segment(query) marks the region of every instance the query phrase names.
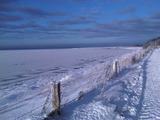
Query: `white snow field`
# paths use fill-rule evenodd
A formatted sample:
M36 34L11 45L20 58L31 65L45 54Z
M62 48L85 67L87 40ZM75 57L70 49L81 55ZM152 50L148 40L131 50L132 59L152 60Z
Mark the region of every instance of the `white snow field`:
M102 80L106 77L102 73L106 73L105 69L112 66L106 66L108 61L112 61L120 59L119 62L119 69L129 63L125 57L133 54L136 52L141 50L141 48L79 48L75 49L68 49L46 50L26 50L4 51L0 51L0 119L15 120L41 120L51 109L51 104L47 101L51 101L50 94L50 84L54 81L59 81L64 82L62 89L64 92L62 102L67 104L62 106L62 111L60 116L57 115L49 120L144 120L160 120L160 64L159 60L160 56L160 48L151 51L129 68L121 71L119 75L116 77L99 82L102 78ZM76 96L77 92L81 91L90 89L80 100L69 102ZM94 84L98 84L99 85L95 88ZM89 81L93 82L95 78L95 83L90 83ZM76 87L80 85L80 89ZM103 68L102 72L99 71ZM79 75L84 75L83 77Z
M83 99L80 100L73 103L68 104L63 107L62 115L60 116L57 115L53 120L109 120L160 120L160 64L159 59L160 57L160 48L150 52L140 61L128 69L121 72L118 77L113 78L105 82L105 91L101 97L101 91L102 93L101 89L104 85L99 86L99 88L92 91L84 95Z
M129 48L117 47L107 47L105 48L83 48L65 49L43 50L8 50L0 51L0 119L7 120L12 120L39 119L47 113L49 112L48 109L50 110L51 104L47 104L50 99L48 96L50 95L50 86L51 82L59 80L63 81L64 80L69 78L65 76L79 73L83 73L84 70L90 73L98 65L102 66L101 64L107 61L112 61L110 60L117 59L124 55L131 54L136 51L140 50L142 48L134 47ZM102 102L98 102L95 104L103 106ZM91 104L87 106L92 106ZM113 108L110 109L113 110ZM68 86L71 87L73 86ZM97 107L100 108L102 107Z

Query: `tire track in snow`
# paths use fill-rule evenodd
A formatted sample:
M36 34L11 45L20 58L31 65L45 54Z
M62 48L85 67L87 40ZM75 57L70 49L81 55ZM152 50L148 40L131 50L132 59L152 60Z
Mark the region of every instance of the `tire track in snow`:
M156 49L149 58L145 70L147 72L143 73L146 75L146 85L144 91L143 98L141 104L141 110L139 115L139 119L152 120L160 120L160 73L159 75L160 67L160 63L158 59L160 56L160 49Z
M144 62L142 67L143 71L143 78L142 89L140 98L139 103L138 107L137 105L137 109L136 118L138 119L140 115L140 112L142 108L143 104L145 91L146 89L147 75L146 76L147 73L146 68L147 70L148 60L151 56L153 52L151 53L150 53Z
M144 59L139 63L130 68L129 71L124 72L122 75L117 78L118 79L124 84L122 84L123 90L121 91L122 95L116 100L115 98L114 100L110 102L111 104L116 105L116 107L115 112L116 112L123 117L124 117L124 119L138 120L141 109L142 109L144 97L146 86L147 78L145 69L146 69L148 61L148 59L151 55L151 53L150 53L146 55Z

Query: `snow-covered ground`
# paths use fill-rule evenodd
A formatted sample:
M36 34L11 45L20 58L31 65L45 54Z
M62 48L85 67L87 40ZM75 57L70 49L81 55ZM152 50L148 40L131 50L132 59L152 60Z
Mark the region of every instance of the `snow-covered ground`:
M104 84L100 86L92 91L86 94L81 100L65 105L62 110L62 114L61 116L57 116L53 119L60 120L144 120L160 120L160 71L160 64L159 60L160 56L160 49L156 49L148 54L141 60L139 62L135 64L129 69L122 71L118 77L111 79L105 83L105 91L102 96L102 89L104 86Z
M144 82L145 82L144 88L145 88L143 96L142 111L141 109L140 115L139 113L141 119L154 120L160 120L160 59L159 61L160 55L160 49L156 49L148 60L146 70L146 74Z
M0 73L0 87L6 87L11 85L12 84L19 84L23 82L21 81L27 81L30 79L36 78L40 76L41 75L51 74L51 75L59 73L65 73L65 72L70 70L71 69L78 69L83 67L89 63L93 63L93 62L97 63L102 62L105 60L117 58L125 54L130 53L140 48L75 48L73 49L66 49L46 50L20 50L4 51L0 51L0 68L1 66Z
M78 75L84 71L96 71L95 66L98 65L98 66L107 61L112 61L113 59L117 59L121 57L139 50L139 48L80 48L82 49L52 50L11 51L0 51L0 67L1 65L0 74L0 119L15 120L38 120L42 118L45 114L43 107L45 103L50 92L50 88L49 85L51 81L58 80L64 81L70 77L70 74ZM160 68L160 64L159 60L160 56L160 49L156 49L150 52L142 59L133 65L128 69L122 71L118 76L111 79L103 82L103 84L98 85L98 87L87 93L79 100L65 104L62 108L61 116L58 115L50 120L143 120L160 120L160 73L159 75ZM68 87L72 87L71 82L67 82ZM75 81L75 86L80 83ZM92 75L89 77L92 79ZM76 81L84 80L80 79ZM51 106L49 103L48 107Z
M91 71L94 66L110 60L117 59L125 54L129 54L136 51L141 48L88 48L68 49L46 50L22 50L4 51L0 51L0 118L10 120L16 119L20 120L23 119L27 119L28 117L32 117L32 119L38 119L36 115L43 111L44 102L45 103L50 92L50 82L60 79L68 73L73 73L82 72L83 70L87 70ZM102 105L101 101L96 104ZM88 106L92 106L91 104ZM50 106L52 105L47 105Z

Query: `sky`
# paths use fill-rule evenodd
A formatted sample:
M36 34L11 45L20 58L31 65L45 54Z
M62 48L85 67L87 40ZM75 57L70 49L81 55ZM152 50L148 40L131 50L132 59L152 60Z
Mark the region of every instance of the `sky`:
M0 49L14 48L51 47L74 46L101 46L117 46L138 45L142 44L148 40L156 37L160 36L160 0L0 0Z

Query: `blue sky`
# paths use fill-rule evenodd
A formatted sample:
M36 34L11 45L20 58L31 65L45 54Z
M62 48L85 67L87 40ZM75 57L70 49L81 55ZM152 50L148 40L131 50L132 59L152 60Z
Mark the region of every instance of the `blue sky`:
M107 45L129 45L142 44L146 41L152 38L160 36L160 0L0 0L0 48L25 47L39 47L50 46L81 45L98 45L102 44Z

